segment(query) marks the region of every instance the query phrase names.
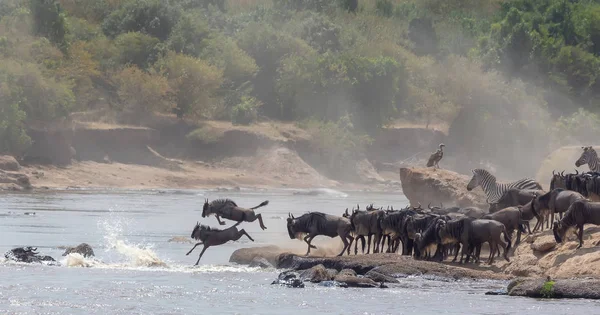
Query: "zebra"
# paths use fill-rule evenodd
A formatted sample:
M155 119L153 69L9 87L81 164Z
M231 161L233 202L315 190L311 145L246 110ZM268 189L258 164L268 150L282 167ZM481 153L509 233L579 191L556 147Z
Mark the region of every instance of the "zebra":
M484 169L473 169L473 176L466 187L469 192L478 186L481 186L487 197L487 202L491 204L497 203L500 198L510 189L516 188L519 189L535 189L540 190L542 189L541 185L534 180L529 178L522 179L509 183L497 183L496 177Z
M582 147L583 151L581 155L577 161L575 163L576 167L579 167L585 164L588 164L590 171L595 172L600 172L600 160L598 156L596 151L591 146L587 147Z

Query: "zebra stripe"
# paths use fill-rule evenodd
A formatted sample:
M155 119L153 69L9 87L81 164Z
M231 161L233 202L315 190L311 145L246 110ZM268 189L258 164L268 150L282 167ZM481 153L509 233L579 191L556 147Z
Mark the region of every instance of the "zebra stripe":
M590 146L588 147L583 147L584 152L581 154L580 158L576 161L575 165L578 167L585 164L588 164L590 171L595 172L599 172L600 170L600 160L598 156L596 151Z
M522 179L508 183L497 183L496 177L484 169L475 169L473 172L473 176L467 187L468 190L472 190L478 186L481 186L485 193L488 199L488 203L497 203L500 198L510 189L516 188L519 189L542 189L541 185L534 180L529 178Z

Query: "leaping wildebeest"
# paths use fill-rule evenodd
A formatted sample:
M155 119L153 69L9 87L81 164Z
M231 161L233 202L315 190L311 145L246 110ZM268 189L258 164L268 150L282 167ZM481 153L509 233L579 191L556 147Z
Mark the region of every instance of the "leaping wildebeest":
M194 245L194 246L185 256L189 255L199 244L204 246L195 265L198 265L202 256L208 247L220 245L227 243L229 241L237 241L244 235L254 242L254 240L244 229L238 230L237 226L242 222L239 222L226 229L221 230L197 223L191 235L192 238L201 241Z
M317 236L321 235L333 238L339 235L342 240L344 247L338 256L342 256L347 249L349 255L350 247L354 239L351 235L352 227L349 219L343 217L325 214L321 212L310 212L304 214L296 219L290 212L287 221L287 228L290 239L295 239L302 240L308 244L307 257L310 253L310 249L317 247L311 244L312 240Z
M202 218L212 215L215 215L220 225L224 225L227 223L220 221L220 217L240 223L244 221L247 222L253 222L258 218L261 229L268 229L264 226L261 214L257 214L253 211L264 206L268 205L269 201L267 200L257 206L250 208L241 208L233 201L229 199L216 199L209 203L208 199L206 199L203 207Z

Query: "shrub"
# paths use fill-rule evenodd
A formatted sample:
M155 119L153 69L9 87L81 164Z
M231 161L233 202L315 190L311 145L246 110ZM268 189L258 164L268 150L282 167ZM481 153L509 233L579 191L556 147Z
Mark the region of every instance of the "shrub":
M130 32L119 35L115 40L115 45L119 60L118 59L119 64L124 65L132 64L144 69L153 64L158 60L160 49L159 45L160 41L156 38L148 35L137 32Z
M243 125L249 125L256 121L257 119L258 108L262 105L259 101L252 97L244 96L241 99L241 103L235 106L231 110L231 120L234 125L238 124Z
M555 133L561 143L565 144L573 143L574 140L583 143L591 143L597 140L594 135L600 132L600 117L596 114L581 108L569 116L563 116L558 119L555 124Z
M20 110L24 111L27 115L27 120L39 120L48 121L58 118L67 116L74 104L74 96L69 85L51 78L44 77L43 73L35 64L27 63L21 63L10 60L3 60L0 63L0 83L2 87L3 95L3 101L8 104L18 104Z
M0 85L0 153L18 155L26 150L31 143L31 138L26 133L24 120L25 121L26 116L25 112L20 109L18 103L7 103L5 97L5 93L10 94L10 91L5 91L6 85Z
M118 95L120 99L121 110L143 114L151 113L155 111L164 112L168 112L172 107L172 103L170 98L171 94L170 88L167 79L156 73L152 72L148 73L141 70L135 66L128 66L113 76L113 80L116 84L118 89Z
M381 16L386 17L392 17L394 14L394 4L389 0L376 0L376 13Z
M194 10L195 13L191 14L185 14L177 23L174 27L168 39L168 45L170 49L176 52L185 54L196 57L200 56L203 50L207 46L211 36L211 31L207 22L199 17L200 13Z
M218 90L223 81L223 74L221 70L205 61L192 57L171 52L156 64L162 74L168 79L169 85L173 91L176 104L176 112L178 117L191 116L209 118L213 117L220 109L221 105L221 101L217 95Z
M122 33L133 32L141 32L155 37L161 40L166 40L180 16L180 12L178 8L168 4L171 2L160 0L130 0L125 2L120 7L111 13L103 20L102 27L105 34L110 37L115 37Z

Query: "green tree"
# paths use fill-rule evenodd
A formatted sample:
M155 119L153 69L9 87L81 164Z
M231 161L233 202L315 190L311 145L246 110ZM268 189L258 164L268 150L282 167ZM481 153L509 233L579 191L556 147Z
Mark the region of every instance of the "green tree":
M102 27L105 34L110 37L115 37L122 33L133 32L141 32L155 37L161 40L166 40L170 34L173 27L179 19L181 13L178 7L172 6L169 1L155 0L128 0L116 10L112 12L103 20Z
M43 36L49 39L54 44L65 52L68 48L68 43L66 39L68 28L63 10L58 2L54 0L29 0L30 8L32 14L32 18L34 22L33 26L33 30L36 35Z

